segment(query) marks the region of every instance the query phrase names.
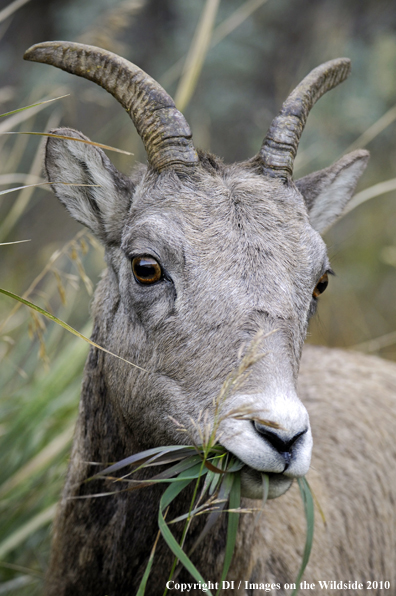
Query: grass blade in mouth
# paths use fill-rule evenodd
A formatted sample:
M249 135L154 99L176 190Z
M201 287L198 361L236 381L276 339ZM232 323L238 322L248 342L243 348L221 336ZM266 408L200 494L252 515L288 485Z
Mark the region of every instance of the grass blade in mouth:
M94 476L87 479L87 482L96 479L106 479L116 482L122 482L134 485L136 489L145 487L160 482L178 482L180 478L173 478L177 475L193 467L201 461L198 455L192 455L192 456L183 458L180 462L145 480L129 478L128 477L144 467L148 467L152 464L142 464L134 470L121 477L107 476L103 476L99 473Z
M218 500L220 502L215 510L211 512L202 531L195 542L191 548L189 552L189 557L192 554L199 544L200 544L217 521L222 513L229 498L232 487L232 477L230 473L224 477L218 476L217 479L222 481L221 486L219 491Z
M297 478L301 496L303 501L304 509L307 525L307 530L306 541L304 550L302 563L296 580L296 587L291 596L297 596L299 589L299 585L304 572L309 560L312 547L314 530L314 504L312 494L308 483L305 477Z
M149 465L153 465L166 462L156 462L155 458L159 458L172 452L175 452L175 456L178 455L177 459L181 459L187 452L192 454L196 451L194 447L184 446L169 446L167 447L158 447L143 451L123 459L107 468L101 472L92 477L102 476L113 473L129 465L138 465L142 464Z
M192 562L190 557L219 519L222 513L228 512L227 536L222 574L216 596L221 593L222 585L228 574L234 553L241 509L241 470L244 464L223 448L216 445L210 447L198 446L174 445L154 448L135 454L112 465L89 479L105 478L137 485L125 490L133 490L146 487L156 483L166 482L170 484L161 497L158 518L159 530L168 546L176 558L169 579L175 579L183 567L191 574L195 581L205 584L205 580ZM314 507L312 494L306 478L299 478L298 483L304 506L304 510L307 522L307 534L302 563L299 571L293 596L297 596L301 579L308 563L313 541ZM178 516L166 523L164 512L185 487L194 481L205 477L200 497L196 500L197 483L189 512ZM191 518L207 512L208 517L200 534L187 553L183 550L185 535L188 531ZM127 477L145 467L174 464L163 471L146 480L135 480ZM144 596L145 590L153 563L158 536L151 552L136 596ZM170 529L170 524L187 520L180 544L176 539ZM263 473L263 497L261 510L256 518L256 523L268 497L269 487L269 476ZM113 477L109 475L128 466L134 466L134 470L121 477ZM201 505L205 493L209 494L207 501ZM212 596L211 591L207 590L208 594Z
M192 562L190 557L219 519L222 513L228 512L227 536L222 574L216 596L221 593L221 587L228 574L234 553L241 509L241 470L244 464L217 444L211 447L178 445L153 448L123 459L88 479L89 480L107 477L107 479L137 485L125 490L135 490L166 481L169 485L161 497L158 515L159 532L176 558L169 579L176 579L183 566L191 574L195 581L205 584L205 580ZM299 478L298 483L304 506L304 510L307 523L307 534L303 558L292 596L297 596L300 582L308 562L313 543L314 507L312 494L306 478ZM170 522L166 522L164 512L185 487L194 481L198 481L205 477L200 497L196 500L196 487L189 512L178 516ZM185 535L188 531L191 518L206 512L208 517L201 533L187 553L183 549ZM135 480L127 477L145 467L174 464L163 471L146 480ZM158 540L158 535L151 552L136 596L144 596L153 561ZM187 520L182 539L179 544L170 529L170 524ZM256 523L268 497L269 487L269 476L263 473L263 498L261 510L256 518ZM119 478L110 475L128 466L134 466L134 470ZM206 503L201 504L205 493L209 493ZM209 596L214 596L208 589ZM107 496L105 494L90 496ZM206 465L210 459L211 465ZM228 506L225 512L225 507L228 502Z

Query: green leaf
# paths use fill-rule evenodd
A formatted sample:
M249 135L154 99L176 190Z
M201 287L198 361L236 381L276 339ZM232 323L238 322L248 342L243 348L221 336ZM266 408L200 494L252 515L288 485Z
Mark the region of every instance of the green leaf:
M291 596L297 596L303 574L308 563L312 547L314 530L314 504L311 491L308 483L304 476L303 478L298 478L298 484L303 502L305 515L307 524L307 530L306 541L304 550L302 563L296 580L296 587Z

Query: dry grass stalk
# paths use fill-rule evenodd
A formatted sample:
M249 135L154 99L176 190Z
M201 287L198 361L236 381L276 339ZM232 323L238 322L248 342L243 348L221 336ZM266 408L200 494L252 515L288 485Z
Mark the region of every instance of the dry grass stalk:
M261 6L269 0L247 0L247 2L234 11L230 16L214 29L209 49L214 47L230 34L249 17ZM159 80L159 81L164 87L168 87L174 83L180 76L182 74L185 63L185 57L183 56L167 70Z
M183 74L178 88L175 95L175 103L178 109L183 111L189 102L193 94L209 47L215 20L219 6L220 0L207 0L188 53L186 59Z

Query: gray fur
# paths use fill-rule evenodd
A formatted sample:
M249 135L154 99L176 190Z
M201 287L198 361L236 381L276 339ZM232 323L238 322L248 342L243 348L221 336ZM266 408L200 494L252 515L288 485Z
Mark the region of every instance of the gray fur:
M248 498L260 496L260 471L271 472L270 496L276 498L286 491L294 479L308 472L314 435L313 469L307 475L326 515L326 527L319 518L312 560L305 575L308 581L339 579L370 579L396 581L393 559L396 546L394 508L396 451L391 436L396 423L395 409L396 371L395 365L355 354L307 347L296 386L307 325L317 306L312 293L320 277L331 267L319 232L337 218L350 198L369 155L365 151L354 152L331 167L293 184L264 176L255 161L227 166L212 156L200 154L200 166L189 176L140 168L130 182L115 170L101 150L82 143L48 138L45 168L51 181L101 184L100 188L54 185L56 194L74 217L93 231L104 244L108 268L95 294L93 341L148 370L146 374L92 347L86 366L79 415L67 481L55 524L52 558L47 583L47 595L90 595L127 596L135 594L157 532L158 487L101 499L69 500L74 497L115 488L113 483L103 481L81 484L96 471L88 462L112 462L149 447L190 442L170 417L183 424L198 443L199 438L192 422L203 413L213 417L213 402L225 379L259 331L272 334L264 338L260 347L267 355L253 366L250 376L226 402L225 411L252 404L254 417L269 419L281 426L276 435L286 443L302 433L290 449L291 461L287 468L282 452L256 431L251 420L224 419L219 440L247 464L243 488L247 506L258 506ZM289 582L295 579L303 550L304 521L295 483L287 494L269 503L256 528L250 515L242 517L230 579L257 582ZM192 557L204 577L214 582L220 577L225 541L225 523L222 519L201 550ZM158 259L167 275L154 286L139 286L132 273L131 259L147 254ZM160 540L147 594L155 596L162 593L173 558ZM187 511L189 499L187 494L170 514ZM61 134L85 138L80 133L62 128ZM191 541L204 521L199 520L193 525ZM191 581L189 574L182 570L178 581ZM242 589L228 592L247 596L250 592ZM328 205L333 190L336 207Z

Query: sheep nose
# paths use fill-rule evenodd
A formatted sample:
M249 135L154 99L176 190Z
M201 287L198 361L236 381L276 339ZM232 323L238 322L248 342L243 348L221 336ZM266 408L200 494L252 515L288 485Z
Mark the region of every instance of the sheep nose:
M286 439L280 437L277 433L270 430L265 426L261 424L254 420L254 426L256 430L267 442L271 444L278 453L284 458L286 469L290 463L292 454L291 455L292 448L296 441L303 435L307 432L308 428L307 428L302 431L297 433L291 437Z

